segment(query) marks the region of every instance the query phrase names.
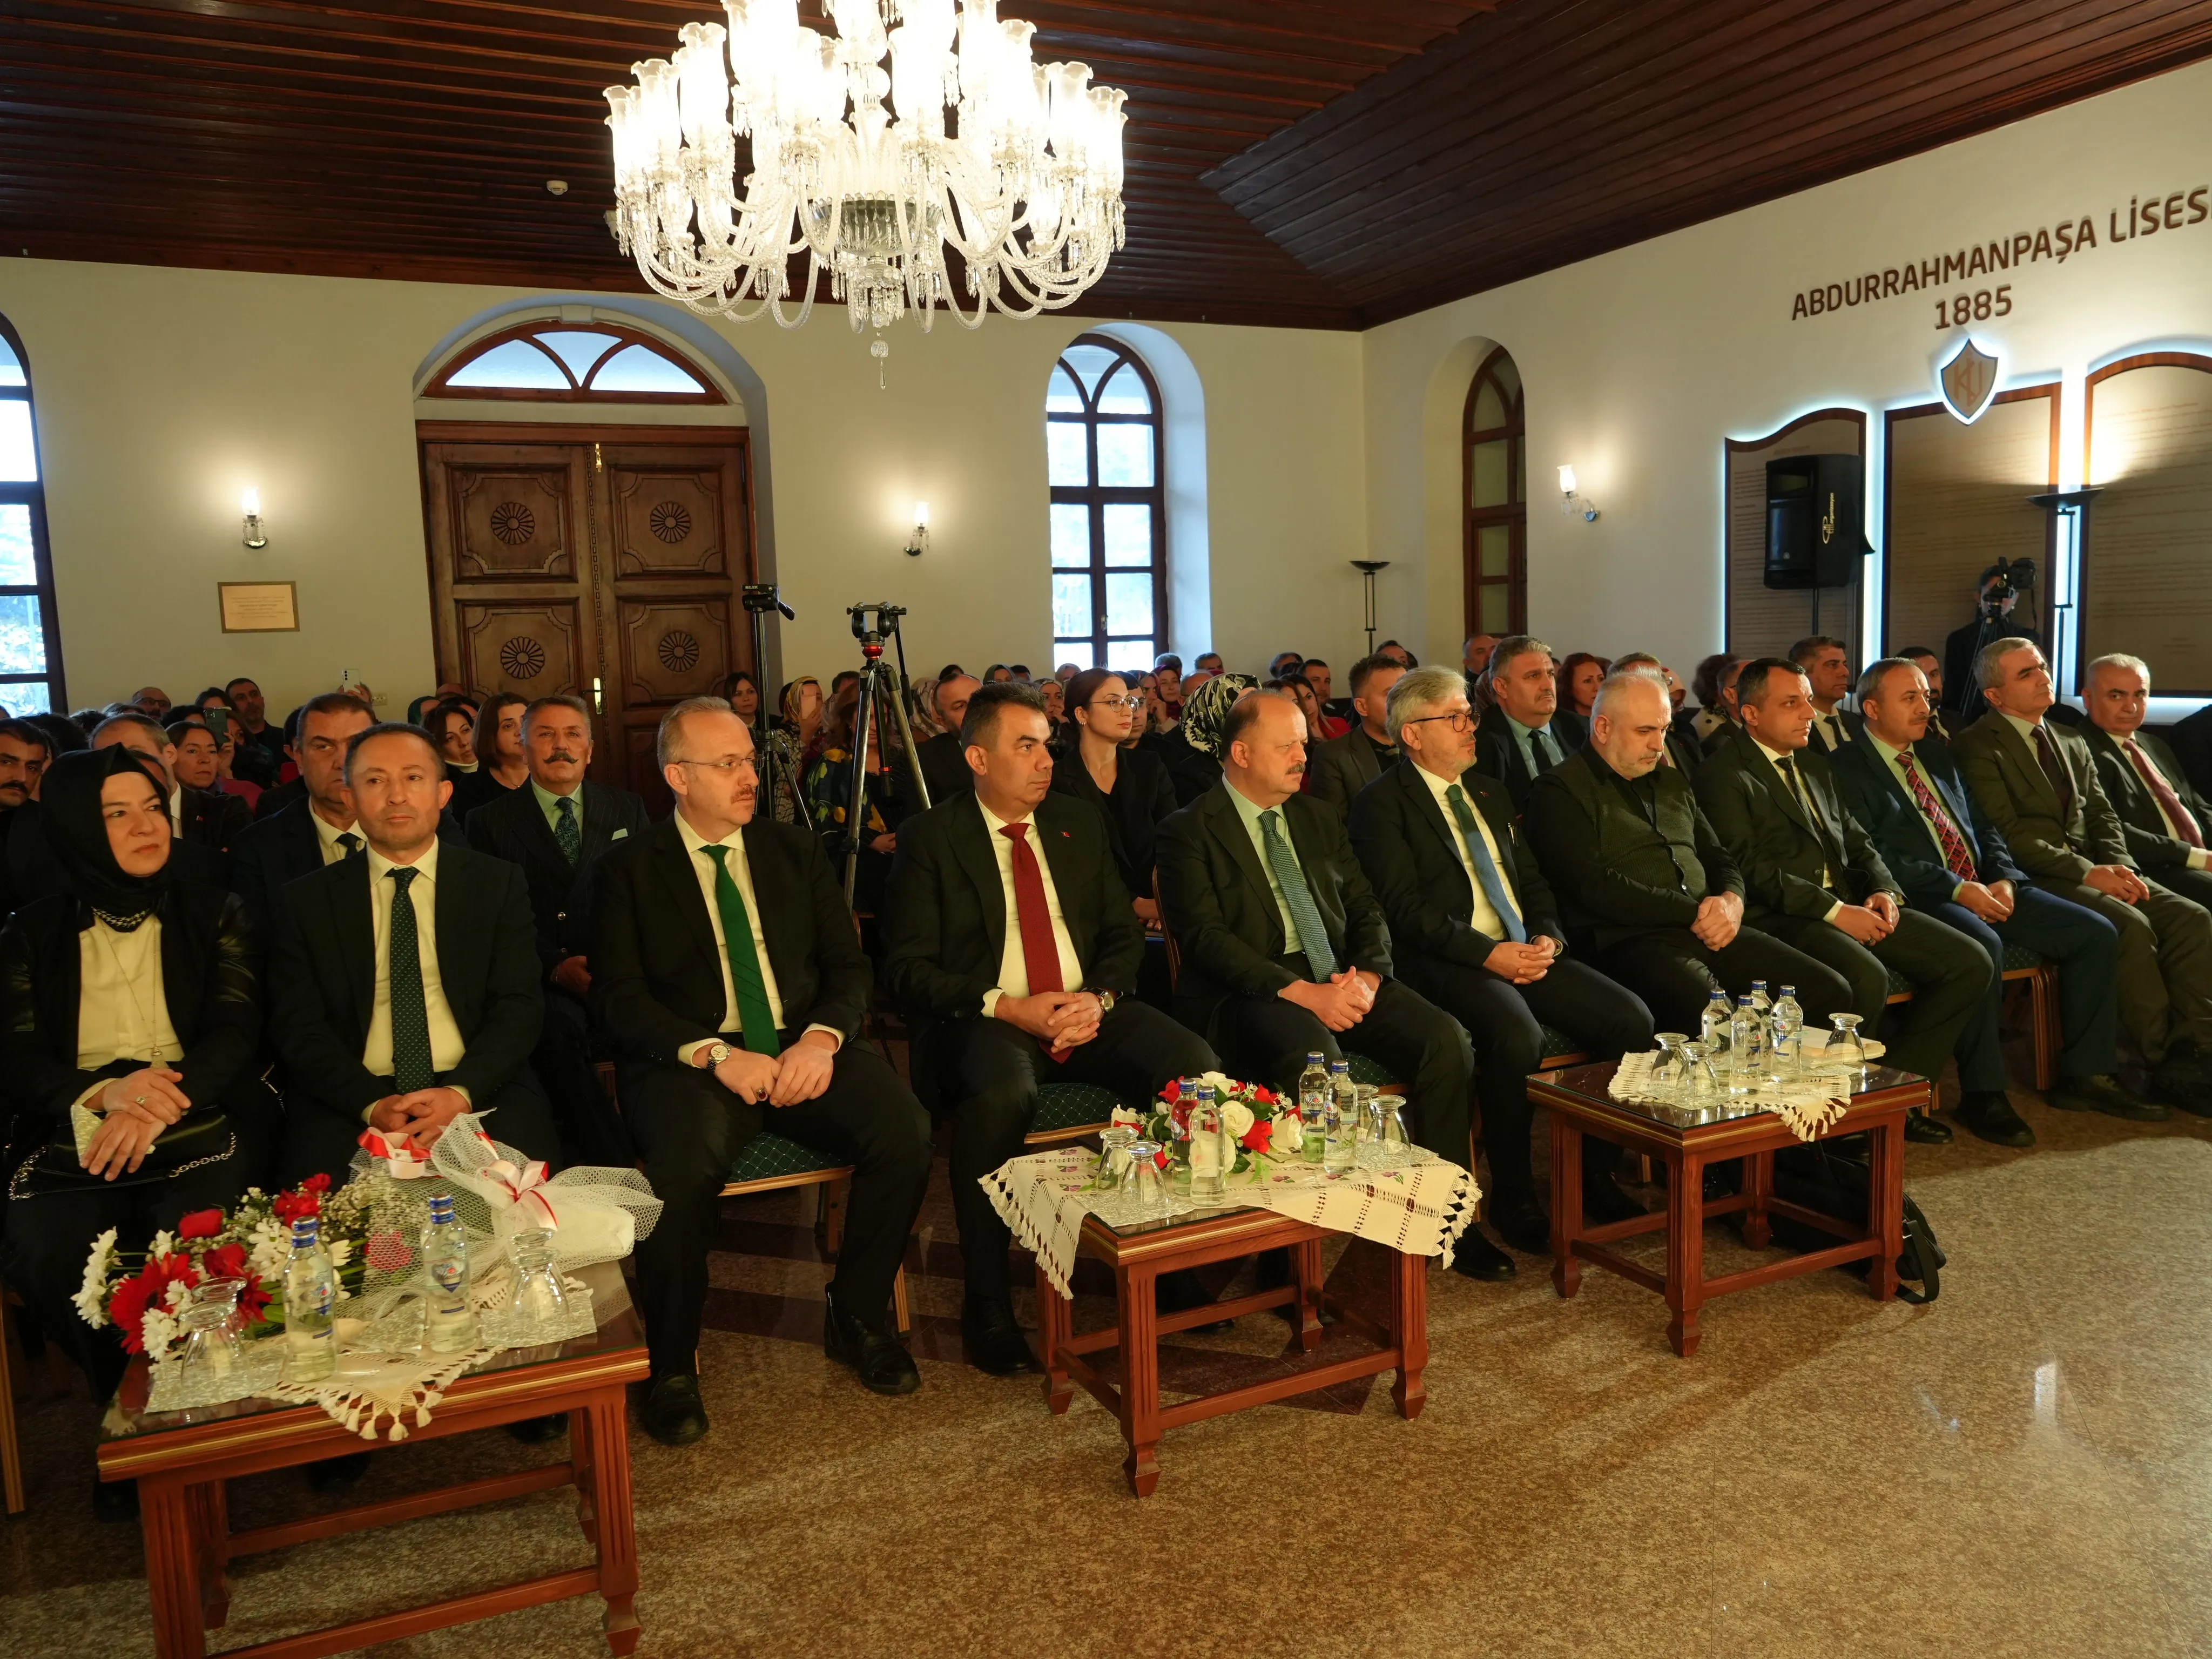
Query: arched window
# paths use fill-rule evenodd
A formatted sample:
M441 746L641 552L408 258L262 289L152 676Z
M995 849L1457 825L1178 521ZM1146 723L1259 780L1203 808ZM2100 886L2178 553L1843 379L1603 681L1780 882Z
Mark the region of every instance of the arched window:
M1166 567L1158 391L1151 372L1127 345L1103 336L1086 333L1067 347L1051 374L1046 404L1055 662L1073 661L1084 667L1148 669L1166 640Z
M20 339L4 319L0 319L0 704L12 715L66 710L45 506L27 364Z
M1478 369L1467 399L1464 426L1466 632L1504 635L1527 630L1526 574L1527 498L1523 392L1516 367L1502 346L1492 351Z
M428 397L532 401L720 404L726 401L720 392L664 345L641 332L596 321L580 326L540 322L490 335L468 349L433 379L423 392Z

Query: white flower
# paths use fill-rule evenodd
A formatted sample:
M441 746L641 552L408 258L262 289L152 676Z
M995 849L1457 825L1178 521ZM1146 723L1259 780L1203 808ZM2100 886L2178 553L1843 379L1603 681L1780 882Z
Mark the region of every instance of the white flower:
M1270 1152L1276 1154L1296 1152L1302 1149L1303 1133L1298 1115L1295 1111L1286 1109L1279 1113L1273 1120L1270 1142Z
M165 1358L179 1335L178 1322L171 1316L149 1304L143 1313L141 1324L141 1341L144 1351L150 1358L157 1361Z
M1220 1107L1224 1131L1230 1140L1240 1142L1254 1125L1255 1116L1252 1111L1240 1102L1232 1100Z
M344 1267L349 1261L354 1246L349 1239L334 1238L327 1241L325 1248L334 1270Z
M271 1218L265 1218L254 1224L247 1238L250 1268L266 1285L271 1284L279 1277L289 1252L289 1240L281 1224Z
M1236 1082L1219 1071L1210 1071L1201 1074L1200 1081L1212 1088L1218 1097L1235 1091Z
M108 1323L105 1305L108 1291L107 1278L113 1264L118 1233L112 1226L94 1240L85 1268L81 1288L75 1299L75 1304L88 1325L98 1329Z
M149 1247L148 1255L149 1261L156 1261L171 1254L174 1251L175 1242L173 1235L165 1228L156 1233Z
M1109 1126L1118 1126L1141 1127L1146 1121L1144 1115L1127 1107L1117 1104L1113 1109L1109 1120Z

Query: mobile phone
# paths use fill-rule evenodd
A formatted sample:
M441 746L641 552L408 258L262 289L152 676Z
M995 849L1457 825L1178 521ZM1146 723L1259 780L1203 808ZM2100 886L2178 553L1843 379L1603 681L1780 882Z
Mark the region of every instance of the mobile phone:
M218 747L228 738L228 726L230 717L229 710L218 707L203 709L203 717Z

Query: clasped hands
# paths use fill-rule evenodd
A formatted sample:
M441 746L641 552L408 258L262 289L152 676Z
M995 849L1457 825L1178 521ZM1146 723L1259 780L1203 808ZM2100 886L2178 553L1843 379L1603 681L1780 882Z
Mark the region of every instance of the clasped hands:
M1985 884L1976 881L1962 883L1955 895L1955 902L1982 921L1995 923L2009 920L2016 907L2016 896L2013 883L2007 881Z
M1373 1007L1379 976L1361 969L1346 969L1322 983L1299 980L1282 988L1278 995L1314 1013L1329 1030L1343 1032L1357 1025Z
M2150 888L2139 873L2125 866L2114 864L2094 866L2081 878L2085 884L2131 905L2140 903L2149 896Z
M809 1031L776 1056L737 1048L714 1070L714 1079L746 1102L784 1108L817 1097L827 1090L832 1078L836 1045L823 1031Z
M994 1017L1009 1022L1054 1050L1065 1050L1083 1045L1097 1036L1102 1016L1100 999L1089 990L1042 992L1025 997L1000 996L993 1009Z
M1863 905L1840 905L1831 918L1833 924L1859 943L1869 945L1885 939L1898 926L1899 909L1895 897L1887 892L1878 891L1869 896Z
M80 1157L81 1168L108 1181L138 1170L161 1133L191 1109L190 1101L180 1088L181 1073L157 1064L108 1082L84 1104L103 1119Z
M447 1086L436 1086L383 1097L369 1109L368 1122L389 1140L408 1142L426 1156L455 1117L471 1109L469 1100L457 1089Z
M1559 951L1558 941L1547 935L1539 935L1526 943L1500 942L1488 953L1484 964L1488 970L1514 984L1523 985L1535 982L1545 975Z

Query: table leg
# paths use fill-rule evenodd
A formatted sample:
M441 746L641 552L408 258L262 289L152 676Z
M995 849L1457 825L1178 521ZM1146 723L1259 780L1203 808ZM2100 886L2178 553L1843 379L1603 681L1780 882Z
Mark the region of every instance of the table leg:
M228 1537L226 1483L216 1480L200 1483L186 1489L186 1501L191 1509L198 1547L204 1629L222 1629L227 1621L229 1598L227 1573Z
M1124 1468L1134 1494L1141 1498L1151 1495L1160 1476L1154 1451L1160 1434L1158 1424L1159 1399L1155 1297L1157 1269L1121 1267L1116 1269L1122 1378L1121 1393L1121 1424L1129 1449Z
M1579 1288L1580 1269L1572 1248L1583 1228L1582 1134L1565 1112L1554 1109L1548 1113L1551 1127L1552 1242L1554 1261L1553 1275L1556 1293L1562 1298L1571 1298Z
M1703 1248L1704 1229L1703 1159L1693 1153L1668 1154L1669 1194L1668 1237L1667 1302L1672 1314L1667 1331L1670 1345L1680 1357L1693 1355L1699 1342L1698 1314L1704 1300Z
M1038 1320L1038 1345L1044 1373L1044 1394L1047 1405L1054 1414L1065 1414L1072 1399L1072 1384L1063 1358L1064 1345L1073 1335L1072 1301L1060 1294L1040 1264L1036 1276L1036 1301Z
M1870 1265L1869 1288L1877 1300L1893 1300L1899 1282L1895 1265L1902 1247L1902 1176L1904 1164L1904 1114L1899 1111L1870 1131L1869 1236L1881 1242L1881 1248Z
M593 1413L587 1409L574 1409L568 1414L571 1451L570 1466L572 1481L576 1491L578 1522L586 1542L595 1544L598 1539L592 1472L597 1458L593 1443Z
M1293 1323L1302 1351L1311 1352L1320 1345L1323 1332L1320 1312L1324 1274L1321 1240L1314 1239L1290 1248L1293 1279L1298 1296Z
M138 1483L144 1553L157 1659L204 1659L204 1651L197 1504L182 1475L173 1473L140 1477Z
M1751 1249L1765 1249L1771 1241L1768 1203L1773 1190L1773 1154L1771 1151L1755 1153L1745 1160L1749 1185L1750 1206L1743 1214L1743 1237Z
M634 1653L642 1631L633 1608L639 1577L633 1517L625 1389L617 1386L595 1391L590 1407L592 1454L591 1480L601 1595L606 1606L603 1628L610 1648L618 1656Z
M1425 1285L1426 1257L1393 1251L1391 1273L1394 1335L1399 1352L1399 1364L1392 1397L1402 1417L1410 1419L1419 1415L1425 1403L1425 1391L1423 1375L1429 1353L1425 1328Z

